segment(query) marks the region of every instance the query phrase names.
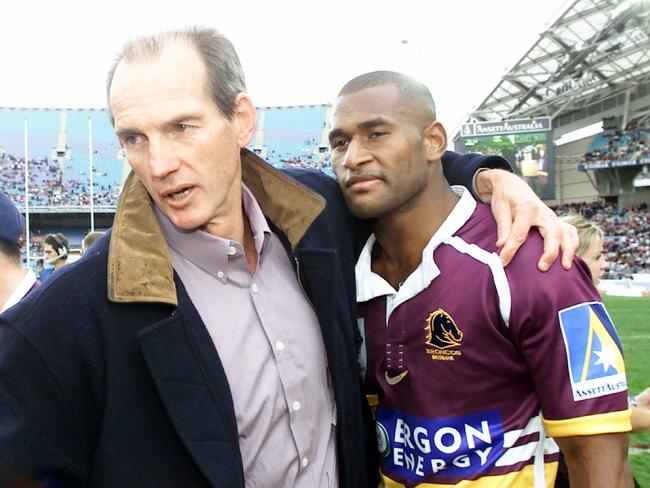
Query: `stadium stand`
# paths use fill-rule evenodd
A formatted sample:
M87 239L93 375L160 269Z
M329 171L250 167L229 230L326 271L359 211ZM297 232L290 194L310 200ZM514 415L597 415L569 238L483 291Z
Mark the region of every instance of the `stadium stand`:
M626 163L631 166L650 163L650 150L648 143L650 132L649 122L645 120L639 123L635 120L628 123L626 129L622 131L615 128L607 128L595 136L577 169L586 170L585 163L601 162L606 165L610 162Z
M122 164L117 158L118 150L113 132L103 111L86 110L0 109L0 168L3 184L7 192L20 207L25 205L25 138L27 142L29 180L30 212L70 212L87 211L90 204L90 120L95 122L92 151L94 203L98 212L107 206L109 211L114 211L123 177Z
M257 118L257 131L251 148L276 167L308 167L319 168L331 174L329 154L329 145L327 139L327 119L328 105L313 105L311 106L274 107L259 108Z
M606 279L624 279L634 274L645 274L650 273L650 212L647 205L643 204L636 207L618 208L615 204L607 203L583 203L579 204L567 204L554 209L559 214L570 212L578 213L599 225L605 234L604 243L606 258L609 264L609 268L604 277Z
M637 252L645 248L647 235L639 229L639 242L633 241L616 223L627 219L647 221L647 209L644 205L650 204L650 174L648 160L648 133L650 114L650 13L640 2L611 0L575 0L566 6L548 25L537 41L505 75L466 119L467 123L500 123L516 120L535 120L544 125L545 136L537 130L521 131L515 136L495 137L496 147L477 142L479 151L511 152L512 163L549 204L560 208L579 204L615 222L603 226L611 231L612 275L649 269L647 253L634 258L623 248L631 244ZM25 135L28 142L30 212L34 231L57 228L72 237L73 248L77 245L76 235L83 235L89 228L91 175L94 194L94 212L104 215L99 225L103 228L110 226L122 182L128 169L104 110L61 110L0 108L0 167L3 187L19 206L24 207ZM332 175L327 137L328 105L263 107L258 109L257 128L250 148L277 167L316 167ZM594 123L602 123L605 131L554 148L552 141Z
M26 132L28 143L30 212L88 212L90 203L90 152L92 152L92 170L95 212L114 212L122 182L129 171L104 110L61 110L0 108L0 170L5 190L20 207L24 208L25 180L24 140ZM316 167L331 173L326 132L327 105L287 107L264 107L259 109L257 133L250 147L278 167Z
M89 231L91 177L90 170L92 161L93 210L100 229L110 227L122 184L129 169L104 110L84 109L36 109L0 108L0 173L4 190L23 211L25 207L25 144L27 149L29 180L29 209L31 218L30 259L34 262L40 257L42 236L52 232L62 232L69 237L72 250L79 249L84 234ZM257 132L249 147L278 167L317 167L332 175L329 154L326 122L329 105L313 105L312 106L264 107L258 109Z
M610 268L606 276L609 280L635 282L642 290L650 291L650 232L648 207L650 203L650 55L650 12L645 1L576 0L567 4L547 26L538 39L498 82L455 130L453 140L460 148L502 154L516 167L521 164L515 154L538 134L538 144L545 144L542 134L552 134L546 141L548 148L543 162L530 157L528 175L521 171L523 177L548 192L537 192L560 213L571 210L597 222L605 232L605 246ZM548 179L534 165L530 171L531 163L538 163ZM550 120L550 126L541 126Z
M622 133L629 132L629 140L644 134L650 112L650 10L644 1L594 0L575 0L567 5L547 26L538 39L490 91L486 98L471 111L464 122L499 122L540 118L551 118L553 138L559 145L549 152L548 170L554 190L554 198L548 198L550 204L557 205L573 202L608 200L624 208L650 202L650 179L643 176L648 174L646 156L635 157L637 150L643 155L648 148L638 142L639 149L628 143L628 134L621 139ZM579 137L574 135L587 128L592 132ZM600 130L601 126L606 132L593 137ZM462 139L457 128L456 140Z

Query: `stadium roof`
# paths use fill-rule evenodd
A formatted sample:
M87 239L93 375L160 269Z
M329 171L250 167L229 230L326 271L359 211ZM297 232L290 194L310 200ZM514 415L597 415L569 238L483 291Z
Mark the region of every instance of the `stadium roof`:
M548 28L522 58L501 80L488 96L470 115L470 119L481 121L546 116L556 117L562 114L580 109L617 94L625 92L630 87L650 81L650 0L576 0L570 4Z

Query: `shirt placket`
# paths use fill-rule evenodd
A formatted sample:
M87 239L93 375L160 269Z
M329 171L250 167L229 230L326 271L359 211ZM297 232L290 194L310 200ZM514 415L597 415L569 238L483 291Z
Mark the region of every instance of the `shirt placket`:
M407 357L405 353L404 343L406 331L404 322L401 318L403 315L398 308L404 305L402 304L393 310L388 319L387 324L385 348L385 379L391 386L396 384L404 378L408 373ZM387 309L393 309L391 301L397 300L398 295L391 295L386 297Z
M267 301L264 284L261 275L260 266L253 277L250 287L252 301L265 333L272 347L276 366L283 389L284 396L289 415L290 428L298 458L298 474L296 487L305 486L315 486L309 467L312 457L315 453L312 441L314 429L309 410L309 400L305 394L304 382L306 381L304 365L300 362L298 356L292 353L292 343L290 337L290 332L277 316L273 305Z

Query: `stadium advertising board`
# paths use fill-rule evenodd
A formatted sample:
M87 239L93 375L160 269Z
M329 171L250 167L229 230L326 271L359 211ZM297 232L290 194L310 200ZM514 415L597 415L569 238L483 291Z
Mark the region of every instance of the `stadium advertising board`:
M467 123L462 125L459 138L456 144L456 149L461 152L474 152L499 155L508 160L515 172L525 180L542 199L551 199L555 197L553 148L552 137L552 125L550 117L529 119L521 119L493 122L479 122Z
M601 169L609 169L621 167L627 167L649 165L650 163L650 157L642 157L634 159L614 160L603 160L578 163L578 170L584 172L588 170Z

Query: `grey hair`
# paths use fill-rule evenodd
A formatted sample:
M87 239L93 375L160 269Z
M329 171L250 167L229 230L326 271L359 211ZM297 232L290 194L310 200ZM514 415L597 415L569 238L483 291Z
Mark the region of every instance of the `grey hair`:
M245 79L239 58L231 42L215 29L196 26L182 30L165 32L142 37L129 41L122 49L116 58L108 74L107 87L108 114L113 125L114 120L111 108L110 92L114 74L120 62L124 61L129 63L149 61L160 55L164 48L174 42L185 42L194 48L204 63L207 73L208 93L223 115L232 120L235 99L238 94L246 91Z
M433 120L435 120L436 116L435 102L427 86L414 78L402 73L391 71L375 71L360 75L347 82L339 92L338 97L360 91L364 89L387 85L393 85L398 89L402 100L409 102L422 109L430 109Z

